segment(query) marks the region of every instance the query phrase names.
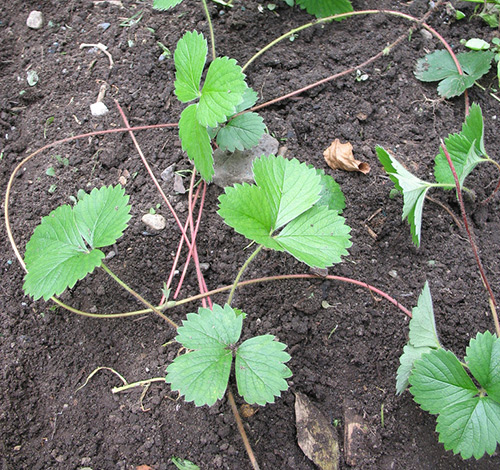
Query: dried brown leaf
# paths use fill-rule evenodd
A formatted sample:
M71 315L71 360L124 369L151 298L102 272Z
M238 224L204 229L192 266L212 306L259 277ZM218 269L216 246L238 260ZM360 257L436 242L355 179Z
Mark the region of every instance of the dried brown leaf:
M365 174L369 173L370 169L370 165L367 163L359 161L355 159L352 151L353 147L349 142L342 144L339 139L335 139L329 147L323 153L325 159L328 165L333 169L339 169L347 171L356 171Z

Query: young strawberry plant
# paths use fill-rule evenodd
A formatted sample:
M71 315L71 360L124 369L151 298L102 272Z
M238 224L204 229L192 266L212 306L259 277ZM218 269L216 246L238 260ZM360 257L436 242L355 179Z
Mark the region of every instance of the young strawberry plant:
M415 308L409 326L409 340L400 359L401 364L397 373L397 394L401 393L410 385L410 392L422 409L438 416L436 430L439 435L439 442L443 443L446 450L450 450L466 459L473 457L478 460L486 453L493 455L500 440L500 339L488 331L480 333L470 340L463 362L452 351L444 349L438 339L430 290L426 283Z
M395 185L396 189L403 194L403 218L409 221L413 241L416 246L420 246L421 236L421 225L424 203L427 192L432 188L455 189L454 178L443 149L441 148L439 154L435 157L434 174L437 183L432 183L422 180L411 173L394 157L386 150L380 146L375 149L379 160ZM481 108L473 103L460 133L450 134L444 142L456 170L461 188L466 190L463 186L465 180L478 164L488 162L498 166L500 165L488 156L484 144L484 126Z

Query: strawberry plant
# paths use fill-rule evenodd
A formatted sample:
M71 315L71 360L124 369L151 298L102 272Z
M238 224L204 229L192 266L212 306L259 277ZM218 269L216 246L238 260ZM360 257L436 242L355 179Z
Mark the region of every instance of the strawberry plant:
M422 180L411 173L393 156L386 150L379 146L376 150L379 160L395 185L396 189L403 195L403 218L409 221L413 241L416 246L420 246L421 236L421 225L424 203L427 192L432 188L441 188L446 190L455 189L454 178L443 149L441 148L439 154L435 157L434 176L437 182L433 183ZM484 126L481 108L473 103L460 133L450 134L444 142L456 170L461 189L466 189L463 185L465 180L478 164L488 162L498 166L500 165L488 156L484 144Z
M446 450L450 450L466 459L473 457L478 460L486 453L493 455L500 440L500 339L488 331L480 333L470 340L463 362L451 351L446 349L440 344L436 330L432 301L429 287L426 283L415 308L409 326L409 340L400 359L401 364L397 373L397 394L402 393L410 384L410 392L418 404L426 411L437 416L436 430Z

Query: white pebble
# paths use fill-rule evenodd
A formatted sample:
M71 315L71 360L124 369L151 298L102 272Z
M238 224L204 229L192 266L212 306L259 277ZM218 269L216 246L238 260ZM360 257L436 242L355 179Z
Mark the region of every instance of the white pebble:
M41 11L33 10L35 11L31 11L27 19L26 24L29 28L34 29L38 29L42 28L43 24L43 15Z
M97 116L102 116L108 113L109 111L106 105L102 102L95 102L97 103L92 103L90 106L92 116L99 117Z
M158 214L153 214L147 213L141 219L144 224L150 228L154 229L155 230L163 230L166 226L166 221L164 217L162 215Z

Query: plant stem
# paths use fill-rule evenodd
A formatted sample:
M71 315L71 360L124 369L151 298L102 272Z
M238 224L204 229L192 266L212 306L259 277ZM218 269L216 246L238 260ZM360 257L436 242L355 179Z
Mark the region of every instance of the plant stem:
M165 382L165 377L158 377L154 378L143 380L117 387L112 388L112 393L114 394L128 390L136 387L141 386L147 385L154 382Z
M203 5L208 24L209 28L210 37L211 43L212 56L212 60L215 60L216 56L215 41L214 32L212 23L206 0L202 0Z
M114 280L122 287L131 294L138 300L145 305L150 309L156 314L166 321L173 327L177 329L178 325L169 318L158 309L144 299L141 295L136 292L131 288L117 276L102 262L101 268Z
M232 301L235 291L238 285L240 279L243 273L246 269L250 263L257 255L261 250L263 247L263 245L259 245L256 249L248 258L242 266L239 271L236 277L231 289L227 300L227 304L230 305Z
M476 244L474 240L471 228L469 225L458 177L453 163L449 153L443 141L441 141L441 146L446 157L454 178L456 187L457 194L464 224L469 240L480 274L484 286L488 294L490 307L492 314L497 337L500 338L500 325L496 309L496 301L481 261Z
M233 394L229 386L227 390L227 394L230 405L237 424L238 430L241 436L246 450L249 458L252 464L254 470L260 470L259 466L254 455L247 436L240 416L237 408Z

